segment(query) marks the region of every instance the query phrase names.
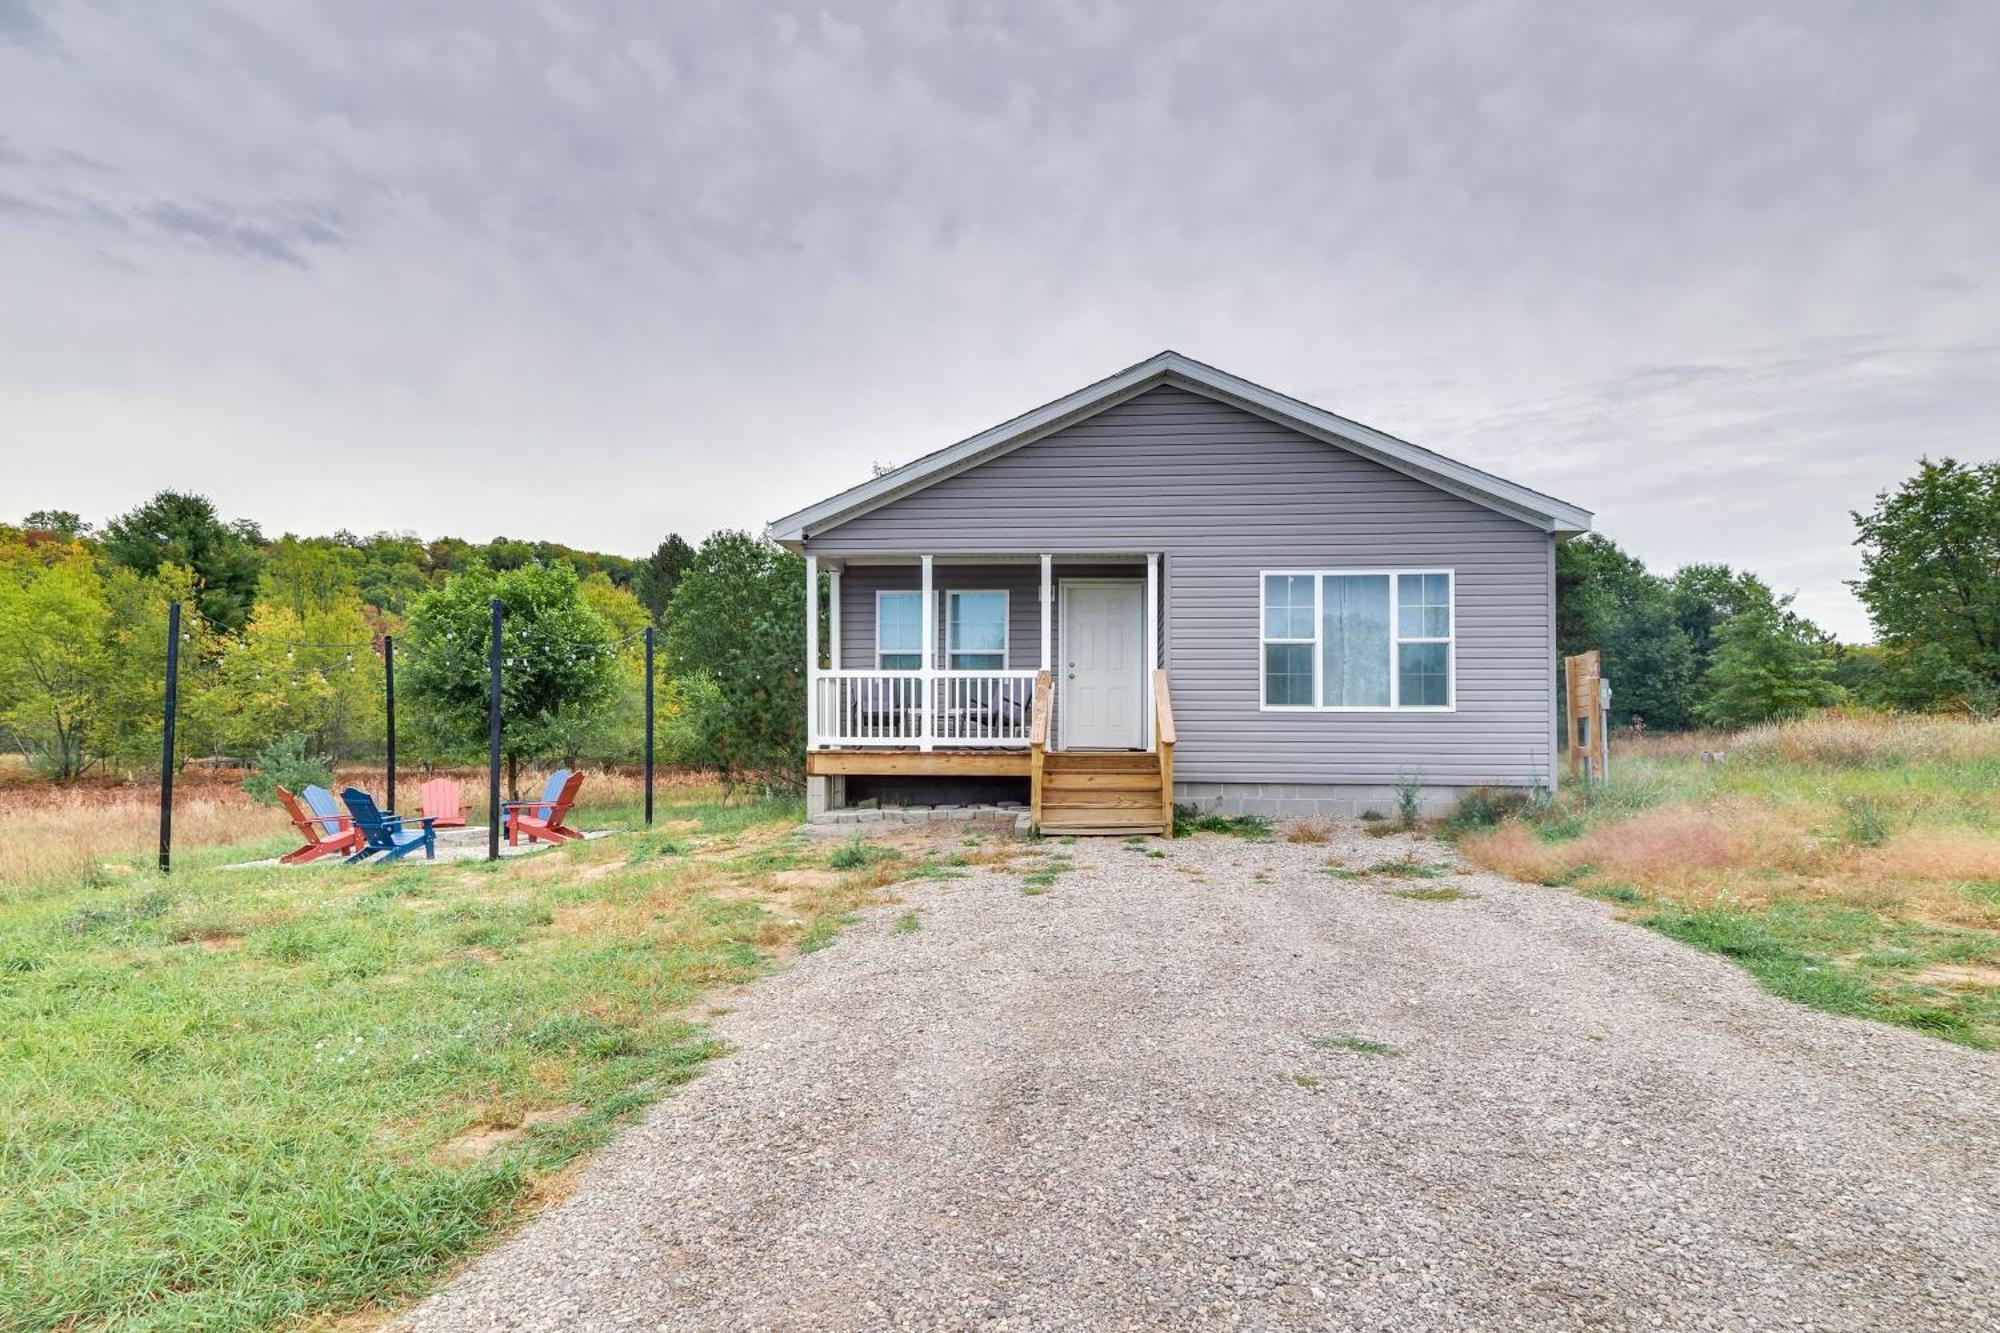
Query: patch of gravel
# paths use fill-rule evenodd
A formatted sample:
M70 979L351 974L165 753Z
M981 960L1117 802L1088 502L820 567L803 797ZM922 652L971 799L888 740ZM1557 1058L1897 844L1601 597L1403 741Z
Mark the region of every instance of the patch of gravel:
M1061 847L1077 864L1036 897L1006 872L908 888L906 904L870 913L832 947L738 993L719 1029L738 1048L599 1155L572 1199L541 1216L408 1316L414 1329L789 1328L1703 1329L1958 1330L2000 1327L2000 1060L1884 1026L1812 1013L1765 994L1737 968L1615 919L1601 904L1475 872L1428 880L1334 879L1323 864L1451 858L1437 843L1342 829L1327 846L1208 837L1151 845L1164 859L1106 840ZM1466 890L1452 902L1393 897L1412 883ZM1350 1050L1337 1037L1389 1044L1400 1056ZM893 935L895 916L914 907L921 927Z

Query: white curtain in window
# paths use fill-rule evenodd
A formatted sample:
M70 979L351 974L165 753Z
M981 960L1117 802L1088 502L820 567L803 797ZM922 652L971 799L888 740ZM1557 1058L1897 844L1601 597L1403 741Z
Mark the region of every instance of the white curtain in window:
M1383 707L1389 705L1390 581L1386 575L1331 575L1324 577L1322 592L1322 675L1323 705L1329 707Z

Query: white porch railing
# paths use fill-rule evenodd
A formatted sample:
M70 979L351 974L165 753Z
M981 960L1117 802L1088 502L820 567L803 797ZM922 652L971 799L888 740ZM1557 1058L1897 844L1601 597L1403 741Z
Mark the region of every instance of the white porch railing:
M953 747L1028 747L1036 671L821 670L813 672L814 710L813 746L880 746L928 749L940 744Z

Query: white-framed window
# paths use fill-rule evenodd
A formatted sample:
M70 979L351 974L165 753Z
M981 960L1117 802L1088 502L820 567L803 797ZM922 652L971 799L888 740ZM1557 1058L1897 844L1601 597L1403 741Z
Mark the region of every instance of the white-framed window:
M946 626L947 668L953 670L1003 670L1008 662L1010 594L1004 590L953 590L946 593Z
M918 670L922 664L923 596L919 590L878 590L876 597L875 642L877 670Z
M1451 711L1455 706L1454 660L1455 576L1452 570L1286 570L1260 574L1260 704L1266 709Z

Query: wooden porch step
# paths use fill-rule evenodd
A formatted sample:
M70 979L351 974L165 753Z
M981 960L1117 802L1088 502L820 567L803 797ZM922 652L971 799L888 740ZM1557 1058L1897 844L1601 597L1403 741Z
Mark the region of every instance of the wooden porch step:
M1079 834L1130 835L1159 834L1162 830L1160 813L1156 809L1151 811L1131 810L1083 810L1057 813L1045 811L1041 827L1044 834Z
M1128 825L1102 826L1087 824L1043 824L1043 834L1058 836L1096 836L1119 837L1158 836L1165 832L1157 820L1149 825Z
M1085 752L1063 751L1047 753L1044 758L1044 772L1084 773L1131 772L1148 772L1157 774L1160 761L1158 755L1147 752Z
M1078 771L1044 768L1044 791L1050 796L1062 792L1082 790L1147 790L1158 792L1159 776L1157 768L1143 772L1134 770Z
M1075 790L1055 792L1044 790L1043 805L1045 818L1052 812L1058 815L1072 811L1090 809L1131 808L1150 810L1157 818L1161 804L1159 790L1156 782L1151 788L1143 790Z

